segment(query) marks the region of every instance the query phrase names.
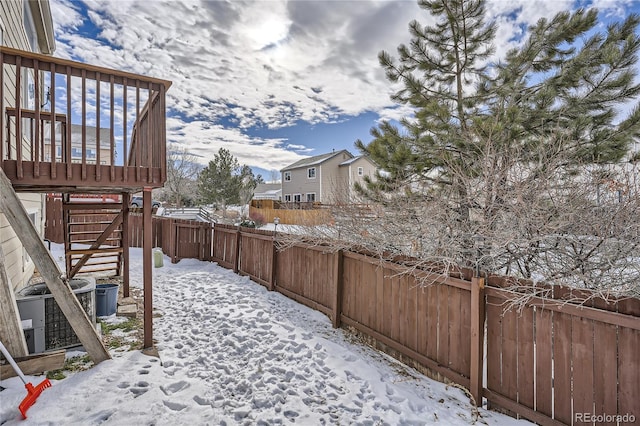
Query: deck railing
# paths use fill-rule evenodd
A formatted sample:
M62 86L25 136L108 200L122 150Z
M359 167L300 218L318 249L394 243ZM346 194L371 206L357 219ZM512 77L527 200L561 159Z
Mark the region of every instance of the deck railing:
M0 47L0 165L15 185L65 186L137 188L142 186L161 187L166 179L166 114L165 93L172 83L167 81L4 47Z

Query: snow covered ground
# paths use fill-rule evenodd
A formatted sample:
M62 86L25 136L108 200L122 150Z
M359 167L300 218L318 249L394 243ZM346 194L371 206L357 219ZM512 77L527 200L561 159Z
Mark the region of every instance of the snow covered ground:
M0 418L0 425L223 425L300 424L307 425L340 424L376 425L471 424L506 425L525 423L498 413L480 410L478 419L462 390L429 379L383 354L357 343L343 330L333 330L327 317L214 264L189 259L172 266L165 257L164 267L154 269L154 303L160 317L155 318L154 331L160 358L149 357L137 351L125 352L113 351L114 358L86 371L80 372L58 381L52 380L53 387L44 391L30 410L26 421L21 420L17 407L25 395L24 387L18 377L0 381ZM141 249L132 249L132 285L141 287ZM27 377L35 385L44 377Z

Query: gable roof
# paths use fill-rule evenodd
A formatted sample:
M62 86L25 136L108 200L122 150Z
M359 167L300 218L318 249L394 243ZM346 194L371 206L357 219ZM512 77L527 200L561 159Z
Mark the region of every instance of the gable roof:
M261 184L257 184L256 189L255 187L254 193L265 193L273 191L276 191L281 189L281 183L259 183Z
M300 160L280 170L282 171L291 170L299 168L311 166L320 164L340 154L344 153L348 154L353 159L353 155L347 150L341 150L325 154L318 155Z
M360 155L347 160L339 164L340 167L345 166L347 166L361 159L363 159L367 161L373 165L376 166L374 162L367 156L363 155Z

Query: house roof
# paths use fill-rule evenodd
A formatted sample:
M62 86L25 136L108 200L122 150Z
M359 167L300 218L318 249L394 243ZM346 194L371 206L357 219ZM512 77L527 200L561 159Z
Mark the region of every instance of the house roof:
M280 170L283 171L306 167L320 164L340 154L345 153L352 157L354 156L348 151L346 150L342 150L324 154L318 155L300 160Z
M262 183L257 185L254 191L254 193L267 193L280 190L281 188L281 183Z
M338 165L341 167L350 165L357 161L361 159L363 159L369 162L373 165L375 166L375 164L369 157L362 155L360 156L354 157L343 162Z

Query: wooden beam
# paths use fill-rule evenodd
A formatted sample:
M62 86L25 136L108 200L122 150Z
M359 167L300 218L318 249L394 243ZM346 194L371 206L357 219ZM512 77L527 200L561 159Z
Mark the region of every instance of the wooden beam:
M121 240L121 246L123 250L122 257L120 260L120 267L121 265L120 274L123 279L123 297L130 297L130 286L129 288L130 281L129 272L130 254L129 249L130 243L129 216L130 194L125 192L126 193L122 193L122 216L123 214L122 231L120 234Z
M78 338L94 362L96 364L111 358L103 344L96 330L69 285L62 278L62 274L51 254L47 249L42 239L29 219L28 215L5 174L3 170L0 170L0 209L3 213L14 230L20 230L17 235L43 278L52 295L75 332Z
M13 288L6 272L4 252L0 243L0 308L0 339L13 357L23 357L28 355L28 349L22 328Z
M152 187L145 187L143 191L143 295L144 341L143 348L149 348L153 347L153 331L152 320L153 316L152 289L152 214L151 210L152 196Z
M16 358L14 360L24 375L35 375L40 374L46 371L58 370L64 367L66 350L60 350L56 351ZM0 365L0 379L3 380L17 375L10 364L8 364L4 365Z

